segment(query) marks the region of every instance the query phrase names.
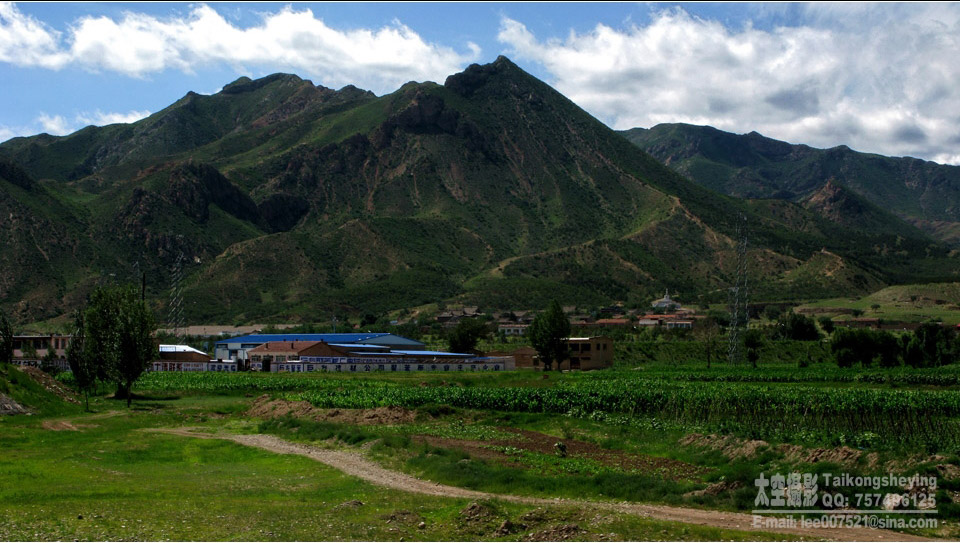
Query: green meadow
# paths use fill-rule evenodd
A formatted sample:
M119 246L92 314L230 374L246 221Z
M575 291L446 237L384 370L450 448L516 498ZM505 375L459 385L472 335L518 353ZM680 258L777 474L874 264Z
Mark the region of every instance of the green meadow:
M306 457L280 454L227 441L157 433L155 429L188 428L197 433L269 434L291 442L359 454L384 468L437 483L500 495L673 505L720 512L750 511L757 493L752 481L760 474L791 471L869 475L887 473L955 474L960 458L952 440L932 440L932 450L909 440L888 440L869 429L846 431L798 416L785 417L796 431L788 433L771 418L749 418L742 406L758 393L776 409L801 409L804 390L816 398L886 402L890 397L918 402L908 410L939 404L938 424L956 425L952 367L904 372L850 369L845 374L834 366L770 364L757 369L647 364L640 369L576 373L505 372L498 374L147 374L138 382L131 410L104 389L91 398L91 413L32 387L20 371L7 367L0 380L9 396L35 403L34 414L0 417L0 540L520 540L783 540L797 536L661 521L580 503L532 505L491 498L482 500L431 496L379 487ZM939 529L919 531L920 535L957 538L959 479L942 475L937 492ZM714 408L719 416L703 418L703 409L677 409L678 402ZM598 409L604 389L626 399ZM470 404L485 395L501 403L495 408ZM669 401L656 408L657 386ZM295 406L274 413L264 405ZM556 400L569 402L566 409L554 408Z

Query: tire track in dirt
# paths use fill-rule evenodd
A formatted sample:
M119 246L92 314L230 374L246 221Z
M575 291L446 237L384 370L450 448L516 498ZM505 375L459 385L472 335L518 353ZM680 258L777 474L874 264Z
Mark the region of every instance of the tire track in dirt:
M752 526L753 516L748 514L672 506L570 499L549 499L490 493L455 487L423 480L397 471L389 470L366 458L359 452L323 449L304 444L287 441L272 435L258 434L237 435L195 433L189 428L153 428L145 431L197 438L226 440L280 454L300 455L318 461L345 473L376 485L402 491L434 496L483 500L494 499L516 503L540 506L559 506L568 505L603 509L636 515L656 520L671 521L728 529L784 534L840 541L938 541L934 539L897 532L868 528L760 528Z

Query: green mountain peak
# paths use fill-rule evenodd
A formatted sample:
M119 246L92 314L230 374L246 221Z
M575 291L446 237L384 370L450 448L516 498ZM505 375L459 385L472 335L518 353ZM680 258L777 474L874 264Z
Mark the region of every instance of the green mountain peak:
M193 322L312 319L332 309L373 313L447 300L508 309L544 306L552 297L583 306L621 300L640 305L667 288L722 302L735 268L736 218L739 212L749 217L756 300L768 300L858 292L903 279L925 279L945 268L947 251L923 237L865 229L853 232L821 212L827 208L843 213L858 201L839 193L810 201L738 200L693 183L648 155L505 57L447 77L443 85L412 82L383 97L351 86L334 91L289 74L237 79L215 95L192 95L136 123L90 129L60 138L25 138L0 145L0 156L36 182L37 190L25 190L12 179L1 181L0 225L14 233L1 249L0 271L1 303L25 320L67 313L102 276L132 279L134 264L148 275L148 291L160 312L165 308L172 264L185 256L185 312ZM689 157L705 150L703 143L663 136L660 143ZM735 158L744 165L768 159L766 146L753 146ZM40 231L60 244L57 258L33 241ZM736 148L721 140L716 148Z

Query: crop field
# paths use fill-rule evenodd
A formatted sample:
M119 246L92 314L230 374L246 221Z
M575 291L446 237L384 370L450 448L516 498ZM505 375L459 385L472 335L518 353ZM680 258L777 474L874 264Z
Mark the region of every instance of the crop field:
M801 536L722 524L722 515L753 510L757 491L754 482L762 473L928 474L938 476L936 528L906 529L905 535L960 538L960 368L842 369L830 364L769 364L756 368L693 364L643 364L596 372L413 373L311 374L149 373L137 382L132 410L103 390L92 398L92 413L50 405L37 415L0 418L0 540L24 539L457 540L779 540ZM377 469L491 497L423 496L414 488L384 488L313 460L229 442L259 435L367 461ZM635 515L578 502L550 505L522 501L557 498L603 503L653 504L708 516L693 524ZM851 499L867 487L840 490ZM883 486L880 493L904 492L903 488ZM807 533L804 538L834 537Z
M665 369L641 372L594 372L526 383L472 376L413 384L375 374L349 378L309 375L207 374L150 374L139 385L155 391L195 391L220 392L239 390L271 391L288 400L304 400L317 407L356 409L442 405L473 410L585 416L626 425L644 425L656 420L699 431L733 433L747 438L798 441L815 446L873 442L890 450L915 446L932 453L960 451L960 390L956 389L958 375L954 369L845 372L833 366L799 369L784 368L687 370ZM925 388L903 388L919 384Z

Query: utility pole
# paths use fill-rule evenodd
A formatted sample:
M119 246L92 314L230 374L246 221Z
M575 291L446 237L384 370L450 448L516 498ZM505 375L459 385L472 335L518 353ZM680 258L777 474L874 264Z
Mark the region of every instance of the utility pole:
M747 311L749 298L747 268L747 257L748 241L746 231L746 215L742 212L738 214L736 234L737 242L737 263L735 283L729 290L730 324L728 334L728 358L731 364L742 363L744 358L743 345L743 336L748 324L749 316Z
M171 277L170 293L168 307L168 326L173 330L173 334L179 342L181 339L181 330L184 326L183 317L183 308L182 289L181 285L182 279L182 270L184 258L183 252L180 250L173 266Z

